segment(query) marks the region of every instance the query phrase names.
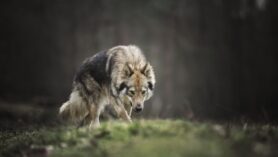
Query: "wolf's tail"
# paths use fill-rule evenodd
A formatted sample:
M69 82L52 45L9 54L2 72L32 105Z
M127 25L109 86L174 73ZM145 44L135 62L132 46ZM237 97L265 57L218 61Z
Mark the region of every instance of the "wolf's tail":
M65 120L69 122L79 123L80 121L84 119L84 117L88 114L88 110L86 102L83 99L80 95L78 91L73 91L70 96L70 99L61 106L59 110L59 114L63 120Z

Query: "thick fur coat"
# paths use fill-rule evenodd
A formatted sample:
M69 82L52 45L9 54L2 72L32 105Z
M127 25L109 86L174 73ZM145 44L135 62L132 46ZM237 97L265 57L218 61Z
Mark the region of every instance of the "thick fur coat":
M105 51L100 52L84 61L80 67L74 78L73 87L69 100L62 105L59 112L61 116L65 119L71 120L77 124L88 124L92 128L99 127L99 117L106 105L111 105L115 110L119 117L127 121L131 122L131 115L132 111L138 112L144 109L144 101L148 100L152 96L155 83L155 75L152 66L147 61L140 49L136 46L132 45L126 46L117 46Z

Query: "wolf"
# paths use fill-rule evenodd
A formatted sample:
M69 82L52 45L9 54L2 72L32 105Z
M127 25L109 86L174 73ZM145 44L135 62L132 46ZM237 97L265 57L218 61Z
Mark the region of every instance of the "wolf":
M100 126L99 118L106 105L111 105L117 113L117 116L129 122L132 122L131 117L132 112L139 112L143 110L144 106L144 102L152 97L155 85L155 76L153 68L146 59L139 47L132 45L119 45L98 53L84 61L74 76L72 91L70 95L69 100L62 104L59 110L59 113L63 119L73 122L78 125L89 125L90 128L96 128Z

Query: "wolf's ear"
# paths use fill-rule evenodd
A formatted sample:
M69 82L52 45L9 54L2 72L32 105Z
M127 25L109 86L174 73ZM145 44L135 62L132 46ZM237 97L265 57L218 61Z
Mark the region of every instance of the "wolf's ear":
M141 73L147 77L150 77L150 73L151 67L149 63L147 62L143 67L141 70Z
M133 75L134 72L130 64L126 63L124 68L125 76L129 77Z

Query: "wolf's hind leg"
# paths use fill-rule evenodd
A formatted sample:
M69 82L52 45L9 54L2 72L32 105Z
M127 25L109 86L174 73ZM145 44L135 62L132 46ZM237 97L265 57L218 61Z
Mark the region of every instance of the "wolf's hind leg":
M88 113L80 122L78 125L78 128L86 125L90 123L91 119L91 115Z
M101 110L100 112L100 107L96 106L97 105L92 105L90 109L89 115L91 118L91 122L89 128L94 129L99 127L100 125L99 118L100 114Z

